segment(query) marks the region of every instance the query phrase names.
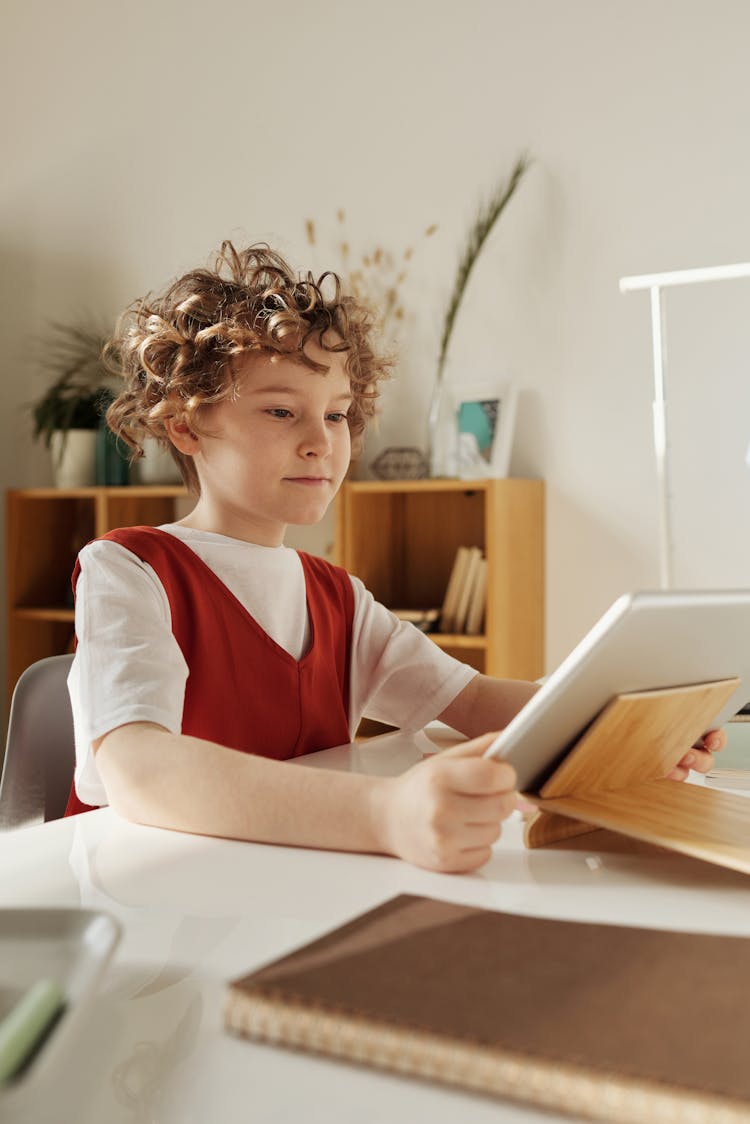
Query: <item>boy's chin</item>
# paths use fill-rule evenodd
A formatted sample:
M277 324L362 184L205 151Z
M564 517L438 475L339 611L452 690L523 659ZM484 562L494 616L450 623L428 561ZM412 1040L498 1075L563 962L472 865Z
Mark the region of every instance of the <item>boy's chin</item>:
M288 525L293 526L313 526L319 524L323 519L329 510L330 504L327 504L316 511L310 511L296 514L295 517L289 520Z

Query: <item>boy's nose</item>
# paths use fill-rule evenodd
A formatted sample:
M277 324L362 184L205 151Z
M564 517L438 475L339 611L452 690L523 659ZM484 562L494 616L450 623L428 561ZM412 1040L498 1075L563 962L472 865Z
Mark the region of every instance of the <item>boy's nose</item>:
M329 451L331 446L329 434L324 424L312 424L307 427L301 442L301 450L304 456L319 456L324 455Z

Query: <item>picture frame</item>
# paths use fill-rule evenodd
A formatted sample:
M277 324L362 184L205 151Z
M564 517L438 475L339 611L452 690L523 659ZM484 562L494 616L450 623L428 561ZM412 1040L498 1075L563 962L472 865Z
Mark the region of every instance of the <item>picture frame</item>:
M488 379L453 387L453 398L456 432L456 474L460 479L500 478L509 476L518 392L514 382Z

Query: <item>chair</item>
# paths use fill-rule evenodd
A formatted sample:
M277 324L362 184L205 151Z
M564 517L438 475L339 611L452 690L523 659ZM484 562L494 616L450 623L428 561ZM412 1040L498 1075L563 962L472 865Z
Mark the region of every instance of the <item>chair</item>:
M42 659L28 667L18 679L12 697L4 762L0 782L0 830L8 830L61 818L64 814L74 771L75 755L72 713L66 680L74 656L67 654Z

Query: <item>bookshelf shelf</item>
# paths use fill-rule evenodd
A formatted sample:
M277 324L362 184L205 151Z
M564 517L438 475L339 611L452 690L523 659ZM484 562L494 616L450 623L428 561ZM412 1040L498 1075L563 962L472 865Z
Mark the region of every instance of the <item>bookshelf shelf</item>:
M142 524L155 525L175 519L175 507L188 493L182 486L136 486L119 487L104 486L71 489L43 488L9 490L6 500L8 698L22 670L38 659L72 650L74 623L74 612L71 601L70 579L78 550L88 541L116 527Z
M483 635L428 633L438 645L488 675L534 679L544 674L544 484L538 480L510 478L469 481L448 479L389 481L351 481L344 484L337 500L335 561L363 580L375 597L387 606L402 609L425 609L441 607L458 546L478 546L487 558L488 574L485 628Z
M447 634L439 633L429 633L430 639L443 648L456 648L485 650L487 647L487 639L486 635Z
M65 621L74 622L74 609L62 607L21 607L13 610L13 616L20 620L34 620Z

